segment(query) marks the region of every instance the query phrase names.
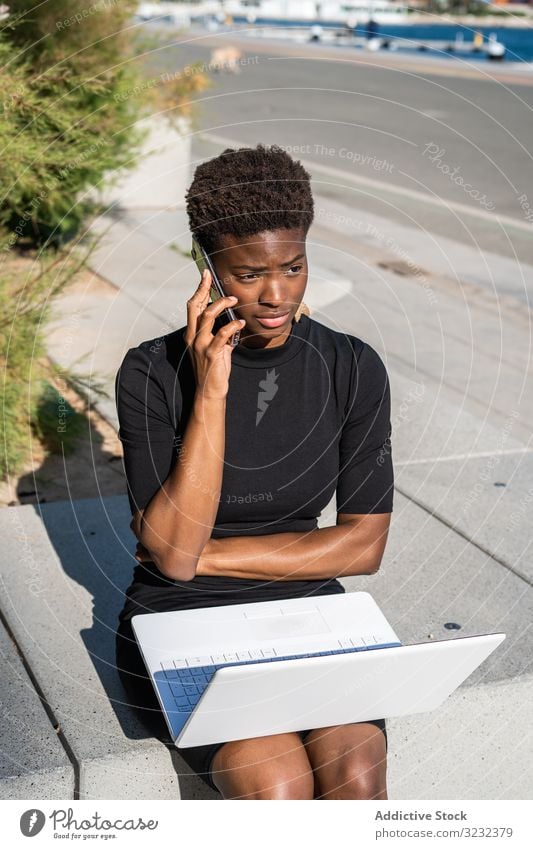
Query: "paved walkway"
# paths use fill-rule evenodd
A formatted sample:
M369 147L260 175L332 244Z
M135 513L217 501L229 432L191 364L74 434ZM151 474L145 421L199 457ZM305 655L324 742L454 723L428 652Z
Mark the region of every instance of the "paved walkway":
M463 247L464 280L447 275L440 255L406 228L380 220L361 239L340 223L342 215L365 219L364 209L342 210L337 201L315 194L321 212L309 236L311 274L305 299L317 321L368 340L385 359L391 380L396 493L392 527L382 567L376 576L345 579L347 589L371 591L404 643L504 630L507 639L439 711L390 721L390 795L399 798L530 798L533 791L533 721L524 706L531 703L533 642L531 627L533 608L530 518L533 495L532 417L530 313L511 293L497 301L473 272L473 259ZM184 210L116 210L93 223L102 238L91 267L108 284L65 293L55 304L56 317L49 336L49 354L62 366L72 365L106 379L109 400L96 402L102 414L116 425L113 378L126 350L141 341L170 331L186 323L186 300L197 286L197 273L189 254L189 234ZM320 518L320 526L335 523L334 501ZM214 141L204 141L202 151L216 152ZM453 632L443 626L452 621L461 627ZM497 272L506 275L503 258ZM68 333L75 343L65 344Z

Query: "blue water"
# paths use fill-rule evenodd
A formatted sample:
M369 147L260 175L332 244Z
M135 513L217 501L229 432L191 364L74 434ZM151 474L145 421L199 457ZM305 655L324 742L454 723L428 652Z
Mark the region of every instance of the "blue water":
M455 25L445 24L421 24L417 25L379 24L377 30L377 36L409 40L413 39L429 42L433 40L454 42L457 34L462 32L464 42L473 42L474 32L481 32L484 36L486 41L490 33L495 33L498 39L506 48L505 61L522 62L533 62L533 28L521 28ZM310 21L285 21L258 17L255 22L255 26L266 25L279 25L285 27L311 26ZM342 29L342 21L321 25L325 28ZM365 36L365 25L361 24L356 28L356 35ZM246 19L234 16L234 23L246 23ZM488 61L484 55L479 55L479 61ZM479 54L469 55L469 59L475 59ZM448 55L439 49L439 55Z
M378 35L404 39L414 39L428 41L432 39L454 42L457 34L462 32L465 43L473 41L475 32L481 32L487 41L489 33L495 33L498 39L506 48L505 61L520 61L529 62L533 61L533 29L526 29L502 27L494 27L454 25L416 25L380 24Z

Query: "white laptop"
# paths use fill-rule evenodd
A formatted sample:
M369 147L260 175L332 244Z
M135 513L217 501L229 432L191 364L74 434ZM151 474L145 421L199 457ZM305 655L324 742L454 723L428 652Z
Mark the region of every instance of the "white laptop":
M403 646L373 598L366 591L286 600L231 605L132 616L132 626L175 745L181 748L429 711L439 706L488 656L506 638L504 633L455 638Z

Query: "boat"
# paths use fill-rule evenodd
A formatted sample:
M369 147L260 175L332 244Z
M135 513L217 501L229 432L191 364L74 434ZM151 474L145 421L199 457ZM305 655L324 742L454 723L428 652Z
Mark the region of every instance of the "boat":
M241 28L249 35L261 35L265 37L282 37L297 41L311 41L341 44L373 51L387 50L401 52L410 51L467 56L483 55L490 60L503 60L506 53L506 46L498 41L496 34L490 33L487 40L480 32L475 32L472 40L465 40L463 32L458 32L454 41L431 38L414 38L380 35L380 25L405 24L408 19L407 6L393 0L202 0L195 2L162 0L162 2L140 3L137 16L144 20L171 21L181 26L199 24L209 31L216 31L225 26Z

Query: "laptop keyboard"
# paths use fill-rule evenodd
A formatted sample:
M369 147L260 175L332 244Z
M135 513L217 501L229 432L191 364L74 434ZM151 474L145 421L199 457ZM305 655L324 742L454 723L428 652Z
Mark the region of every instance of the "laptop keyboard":
M275 648L245 651L241 650L219 654L175 659L172 667L162 665L162 673L156 673L156 679L161 693L164 697L163 688L169 698L164 698L165 706L174 730L177 735L198 703L217 669L229 666L264 663L292 659L317 657L384 648L401 646L401 642L376 642L374 637L359 640L357 645L351 639L339 640L339 647L330 650L284 655L280 655Z

